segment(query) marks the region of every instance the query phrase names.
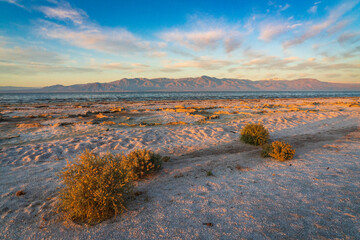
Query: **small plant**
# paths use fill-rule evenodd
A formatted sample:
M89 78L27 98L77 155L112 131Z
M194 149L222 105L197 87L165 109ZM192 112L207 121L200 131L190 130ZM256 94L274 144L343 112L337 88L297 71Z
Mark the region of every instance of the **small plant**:
M128 156L124 159L123 163L125 167L126 168L131 169L131 176L135 181L144 177L148 174L161 168L162 163L161 156L150 151L145 149L141 149L143 150L135 150L128 154Z
M262 146L261 156L264 158L270 157L270 153L272 152L272 145L267 143Z
M209 171L207 171L206 175L209 176L214 176L214 175L210 169Z
M241 131L241 140L246 143L253 145L263 145L268 142L269 137L269 133L267 129L261 124L247 124Z
M268 154L272 157L281 161L289 160L292 159L295 153L295 151L290 144L288 144L284 142L278 141L276 141L271 144L272 151Z
M64 211L66 216L72 220L89 223L100 222L117 214L122 213L125 209L125 201L132 190L132 180L130 176L130 170L124 167L121 161L125 158L121 155L116 155L108 154L101 156L86 151L78 157L73 163L68 162L67 165L59 175L65 185L60 191L60 210Z

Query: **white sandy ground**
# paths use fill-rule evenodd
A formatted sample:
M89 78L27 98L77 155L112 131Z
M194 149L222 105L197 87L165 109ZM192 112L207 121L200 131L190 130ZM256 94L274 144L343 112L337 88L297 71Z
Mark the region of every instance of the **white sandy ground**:
M20 137L3 141L0 151L0 239L336 239L360 239L360 108L345 103L359 104L360 98L345 99L306 99L248 101L198 101L197 106L223 106L212 110L247 111L238 106L257 106L267 102L274 104L295 104L306 107L311 102L321 102L316 108L317 112L295 111L271 112L246 117L220 116L220 120L203 124L166 126L107 128L103 126L83 125L56 128L47 126L29 131L21 129L9 129L10 134L19 134ZM65 165L67 161L88 147L96 152L124 152L143 147L171 156L170 162L165 163L161 172L139 183L136 190L144 193L128 204L128 211L122 215L94 226L78 225L64 220L54 210L57 200L57 188L62 185L56 175ZM259 148L239 143L239 130L248 122L262 122L270 131L272 141L280 139L290 142L297 150L294 161L282 162L261 158ZM159 117L164 121L194 121L185 113L158 112ZM3 109L3 116L27 114L29 110L15 110ZM158 103L152 107L174 106L180 103ZM68 111L55 109L58 114L80 111L69 107ZM14 194L21 189L27 193L18 197ZM142 108L141 104L132 104L133 109ZM211 170L215 176L208 177L206 172ZM50 109L35 110L40 114ZM57 139L51 135L63 136ZM203 224L212 222L213 226ZM69 132L78 133L73 136Z

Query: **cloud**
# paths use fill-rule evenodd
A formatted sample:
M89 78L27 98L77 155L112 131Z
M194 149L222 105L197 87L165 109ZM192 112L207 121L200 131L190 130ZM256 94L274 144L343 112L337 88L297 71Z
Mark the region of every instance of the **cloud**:
M329 15L326 20L322 22L312 26L308 28L304 34L297 38L295 38L289 41L284 42L283 47L286 48L303 43L304 42L308 39L314 37L320 33L325 29L329 27L333 24L341 17L346 13L356 6L360 1L356 0L357 1L347 1L336 7L331 11L330 11Z
M98 70L85 67L80 67L68 66L68 64L71 64L68 58L64 56L54 52L49 51L43 48L37 47L27 47L25 48L17 46L8 46L8 42L11 42L6 39L1 41L3 42L0 46L0 72L3 74L38 74L43 73L66 72L77 73L92 72L96 72L100 70ZM0 38L1 40L6 38Z
M249 68L254 68L254 69L262 68L273 69L271 68L281 69L285 68L289 65L288 64L296 62L300 60L300 58L295 56L286 58L280 58L276 56L261 56L263 57L255 58L242 64L244 67Z
M309 70L315 70L328 71L329 69L333 70L337 70L341 71L346 70L355 70L359 69L360 65L360 64L346 63L336 63L332 64L324 63L313 61L305 61L293 66L289 66L285 69L290 70L302 71Z
M38 10L45 14L46 17L48 18L60 20L69 20L74 23L77 24L82 24L87 17L86 13L84 11L72 8L69 3L63 2L59 5L55 7L44 6L38 7Z
M341 76L342 76L342 74L331 73L325 74L323 75L329 78L337 78Z
M341 34L338 38L338 42L341 44L343 44L347 42L354 43L360 40L360 32L349 32Z
M152 51L154 52L150 52L149 55L151 57L155 57L160 58L165 57L167 56L167 52L161 51Z
M66 58L56 53L47 51L46 49L35 47L29 47L25 48L17 47L1 47L0 45L0 61L5 62L28 63L45 63L60 64L64 63L65 59Z
M2 62L0 59L0 70L1 74L11 74L24 76L22 75L27 74L35 74L58 73L80 73L99 72L99 70L91 68L83 67L78 67L59 65L31 62L23 63L19 63L11 62L13 63L6 62Z
M144 40L124 28L108 28L102 27L90 21L87 15L83 10L72 8L70 4L66 2L53 2L57 5L53 7L47 6L42 6L35 8L44 14L46 18L70 22L72 24L62 24L47 20L38 20L36 23L36 28L39 35L49 39L56 39L81 48L99 51L114 54L120 54L124 53L128 54L136 52L146 52L152 50L161 48L161 42L156 46L150 47L150 42Z
M351 21L352 20L347 19L345 20L339 21L339 22L329 28L327 31L329 34L329 35L333 35L335 33L339 31L348 25Z
M282 34L289 30L294 29L302 25L301 23L293 24L291 25L286 23L274 22L269 23L268 20L266 23L262 24L261 25L260 30L260 34L258 38L258 39L262 40L266 42L273 40L273 38Z
M149 65L144 64L140 63L133 63L115 62L111 62L107 63L99 64L93 62L90 66L94 69L98 69L99 71L106 70L116 70L120 71L137 72L143 72L151 70L151 66Z
M225 34L224 30L218 29L214 29L203 31L189 31L189 32L178 30L180 29L174 29L174 30L160 34L160 37L164 40L168 42L175 42L181 45L185 46L194 50L199 50L210 47L216 47Z
M164 67L167 69L175 69L192 68L196 68L208 70L217 70L226 66L229 66L234 64L234 62L223 60L214 59L207 57L201 57L196 59L187 61L183 61L172 64L169 64Z
M267 42L272 40L274 37L279 35L283 33L287 30L286 26L279 24L269 24L260 28L260 32L259 39Z
M61 40L66 42L71 45L83 48L116 54L127 53L131 53L150 50L150 43L142 40L125 29L120 28L116 29L107 29L93 25L87 25L80 28L71 28L51 22L43 20L38 28L38 33L47 38Z
M317 11L318 6L316 5L315 5L311 7L306 11L309 13L315 14Z
M238 26L232 26L223 22L224 21L213 19L208 19L206 20L196 20L189 23L182 28L175 28L159 33L158 36L161 39L169 43L173 44L177 44L195 51L200 51L206 49L214 49L222 45L227 53L230 53L237 49L241 46L242 40L242 33L238 30Z
M25 6L19 3L22 1L18 0L0 0L0 2L5 2L16 5L17 6L23 8L25 8Z
M286 6L280 6L280 11L284 11L288 9L290 6L287 2L285 5Z

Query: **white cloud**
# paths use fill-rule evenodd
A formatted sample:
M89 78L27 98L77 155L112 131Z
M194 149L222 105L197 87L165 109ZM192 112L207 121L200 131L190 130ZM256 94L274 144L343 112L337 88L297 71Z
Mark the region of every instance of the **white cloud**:
M139 63L131 63L115 62L111 62L107 63L99 64L93 62L91 65L93 69L106 70L115 70L131 72L143 72L147 71L152 67L150 66L145 64Z
M101 51L109 53L119 54L122 53L131 53L141 51L146 51L150 49L150 43L142 40L125 29L107 29L92 25L87 25L80 28L72 28L46 21L42 21L37 32L47 38L62 40L72 45L83 48Z
M294 29L297 27L301 26L303 24L297 23L299 24L294 24L290 25L285 23L276 22L274 23L269 23L261 24L260 31L259 39L267 42L271 41L275 37L280 35L288 31L289 30Z
M76 73L91 72L95 72L99 70L84 67L78 67L70 66L73 64L68 64L69 62L67 58L57 53L48 51L46 49L35 47L30 47L24 48L16 46L11 47L4 45L0 47L0 72L3 74L13 74L17 75L30 74L51 73L58 72L69 72Z
M68 2L60 2L55 1L56 7L43 6L35 8L45 14L46 18L58 20L67 21L73 24L62 24L47 20L41 20L37 21L37 31L39 35L49 39L56 39L81 48L99 51L114 54L131 54L138 52L158 51L166 43L152 44L155 45L150 47L151 43L140 38L124 28L108 28L102 27L90 21L87 15L83 10L72 8Z
M284 11L290 7L291 6L287 3L286 2L285 6L281 6L280 11Z
M341 34L338 38L338 42L341 44L343 44L347 42L354 43L360 40L360 32L349 32Z
M351 21L352 20L347 19L345 20L339 21L339 22L329 28L327 31L329 34L330 35L331 35L339 31L348 25Z
M192 68L198 68L208 70L217 70L220 68L234 64L235 63L230 61L224 60L214 59L207 57L201 57L196 59L187 61L183 61L172 64L165 65L165 69L173 69Z
M171 31L160 34L160 37L164 40L168 42L175 42L181 45L185 46L194 50L200 50L209 47L216 47L225 34L223 30L219 29L214 29L203 31L183 31L176 29Z
M338 21L338 19L353 8L360 2L359 0L354 0L356 1L347 1L336 7L331 11L330 12L329 16L322 22L312 26L306 30L306 32L302 35L301 36L288 41L284 42L283 47L286 48L303 43L304 42L308 39L316 36L324 30L329 27L333 24Z
M226 52L229 53L237 49L241 46L242 40L242 35L237 26L233 26L223 23L220 19L219 21L212 19L205 20L198 20L187 25L182 28L177 28L164 31L158 34L159 38L160 38L169 43L176 44L183 46L195 51L200 51L206 49L214 49L220 46L223 46Z
M5 47L7 46L1 47L0 45L0 61L5 62L28 63L44 63L61 64L65 61L65 57L62 56L57 53L47 51L46 49L41 48L29 47L25 48L17 47Z
M318 6L316 5L313 6L308 9L308 12L314 14L318 11L317 10Z
M0 2L5 2L16 5L17 6L23 8L25 8L25 6L19 3L22 1L18 0L0 0Z
M69 20L74 23L77 24L82 24L87 17L86 13L84 11L75 9L70 6L70 4L64 2L60 5L55 7L43 6L39 7L38 10L45 14L45 16L52 19L65 20Z

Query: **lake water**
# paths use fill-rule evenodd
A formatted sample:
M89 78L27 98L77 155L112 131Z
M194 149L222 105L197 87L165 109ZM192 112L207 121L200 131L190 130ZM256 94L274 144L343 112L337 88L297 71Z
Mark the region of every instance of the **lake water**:
M119 93L111 92L89 93L0 93L0 104L12 104L35 103L50 103L73 102L84 102L123 101L138 101L161 100L193 100L216 99L250 99L273 98L304 98L327 97L360 97L360 91L253 91L251 92L135 92Z

